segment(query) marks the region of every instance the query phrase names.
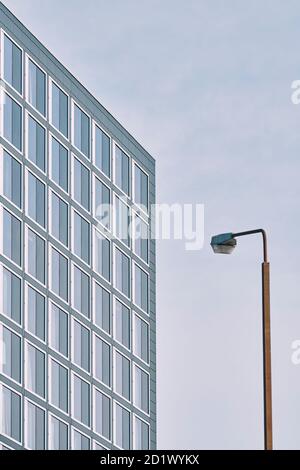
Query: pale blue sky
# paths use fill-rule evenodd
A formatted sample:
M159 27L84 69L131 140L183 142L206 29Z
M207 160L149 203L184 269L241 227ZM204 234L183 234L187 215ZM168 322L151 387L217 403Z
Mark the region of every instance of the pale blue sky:
M299 213L300 189L300 106L291 104L291 81L300 78L300 3L295 0L253 0L249 2L234 0L163 0L50 0L7 0L3 1L19 18L147 149L157 160L158 202L196 202L205 204L205 248L198 252L186 252L181 242L162 242L158 244L157 311L158 343L158 448L259 448L263 447L262 398L260 275L261 239L242 239L232 257L213 256L209 244L212 233L264 227L269 233L271 266L274 428L274 445L278 448L300 448L300 367L291 364L291 342L300 337L300 253L298 245L300 234Z

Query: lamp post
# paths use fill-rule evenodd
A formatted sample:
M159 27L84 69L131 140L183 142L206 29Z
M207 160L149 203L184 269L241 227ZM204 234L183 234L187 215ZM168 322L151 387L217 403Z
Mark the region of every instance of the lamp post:
M270 320L270 271L267 250L267 241L266 232L262 229L253 230L235 233L227 233L213 236L211 240L211 245L215 253L230 254L234 249L237 243L236 238L243 236L261 233L263 241L262 285L262 315L263 337L263 377L264 399L264 446L265 450L272 450L273 445L272 442L272 400L271 377L271 343Z

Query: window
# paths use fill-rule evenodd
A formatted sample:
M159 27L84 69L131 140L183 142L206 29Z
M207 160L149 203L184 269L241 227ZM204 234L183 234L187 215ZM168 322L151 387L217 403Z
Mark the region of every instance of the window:
M101 171L110 179L110 139L99 127L95 125L94 132L95 146L94 150L95 154L95 166Z
M96 389L94 391L94 401L95 411L94 409L95 417L95 432L108 440L112 439L111 438L111 400L105 395Z
M115 144L115 155L114 153L115 161L115 183L125 194L129 196L130 192L129 167L129 157Z
M105 341L101 340L98 336L94 336L94 373L96 378L109 387L111 383L110 377L111 363L111 357L110 346Z
M125 244L128 246L130 245L130 209L119 197L115 196L114 200L115 204L114 211L114 226L115 236L121 240Z
M5 33L3 42L4 50L3 64L4 72L4 80L8 83L20 94L22 94L22 51Z
M68 139L68 96L51 80L51 97L50 101L52 106L51 120L51 124L58 130Z
M83 207L88 211L90 210L90 173L88 169L84 165L80 163L78 159L74 158L73 161L74 162L73 167L73 196L75 200Z
M27 227L27 261L26 265L28 274L29 274L43 284L45 284L45 241L34 232Z
M32 60L28 58L27 77L28 75L27 94L28 94L27 98L30 104L40 113L44 116L46 116L46 75Z
M117 403L115 403L115 429L114 444L120 448L127 450L130 449L130 412L121 406Z
M135 355L144 361L148 363L149 361L149 328L148 324L144 321L137 315L135 313L134 318L134 330L133 351Z
M21 324L21 279L8 270L2 266L2 275L1 290L2 288L1 297L1 312L8 317L19 324Z
M0 325L0 338L2 343L1 358L1 372L17 382L21 383L21 338L3 325Z
M50 271L51 287L52 291L68 303L68 262L67 258L62 255L55 249L51 247Z
M90 439L79 432L77 430L73 429L72 436L72 449L75 450L89 450L90 448Z
M136 305L146 312L148 312L148 274L141 269L140 267L135 264L134 267L134 301Z
M130 296L130 262L129 258L123 252L116 248L115 251L115 287L126 296L129 298Z
M32 403L26 400L26 404L25 431L25 445L28 449L35 450L45 450L45 434L46 436L45 427L45 411L40 408Z
M38 395L45 398L45 354L43 353L32 345L27 342L25 350L25 356L26 386L29 390Z
M68 154L68 150L61 144L51 135L50 147L51 151L51 159L50 172L52 180L58 185L66 192L68 192L68 161L69 157Z
M3 208L3 212L2 215L3 219L2 224L2 253L15 263L21 266L21 224L20 220L15 217L9 212Z
M94 267L95 271L103 277L109 282L110 280L110 241L101 234L98 230L94 230Z
M90 264L90 224L82 217L78 213L74 211L73 214L73 225L72 229L73 245L73 250L75 255L82 259L85 263Z
M146 212L148 211L148 177L145 172L142 171L138 165L134 164L134 202Z
M122 303L116 299L115 300L114 325L114 331L115 339L128 349L130 349L130 310Z
M50 337L49 342L52 348L66 357L68 356L68 314L52 303L51 302L49 312L49 333Z
M74 103L74 115L73 142L76 148L82 152L88 159L90 155L90 120L88 116Z
M45 218L45 185L31 173L29 171L27 174L27 215L36 222L40 225L45 228L46 219Z
M51 190L50 197L50 201L51 233L52 235L63 244L68 247L68 204L66 203L59 197L53 192Z
M20 208L21 208L21 199L22 177L22 171L21 164L14 158L3 149L3 156L2 185L3 195L8 199L14 204Z
M72 399L73 407L73 418L85 425L90 427L90 388L89 384L82 380L77 375L73 375L73 401Z
M73 348L73 360L75 364L89 372L90 370L90 331L78 322L73 319L73 344L72 342Z
M130 400L130 361L123 355L116 351L115 358L115 391L120 395L124 397L125 399Z
M20 151L22 151L22 107L8 95L4 92L3 103L3 136L15 147Z
M35 336L45 342L45 297L28 285L27 288L27 300L26 304L27 308L26 325L27 330Z
M89 318L90 316L90 277L86 274L76 266L73 266L73 308L80 312L82 314Z
M107 333L110 334L110 293L103 288L97 283L95 281L94 286L94 320L95 324Z
M134 405L146 413L150 412L149 411L149 375L141 369L135 365L134 370Z
M148 263L148 245L149 231L148 226L139 216L135 215L134 220L134 232L133 236L134 244L134 250L135 254L141 258L145 263Z
M68 450L68 425L63 422L57 418L52 415L49 415L49 450Z
M68 370L57 362L50 358L50 379L51 377L50 384L50 403L66 413L68 412Z
M134 450L148 450L149 448L149 425L137 417L135 415L134 420Z
M31 161L39 168L45 173L46 151L46 144L45 140L46 134L45 128L29 115L28 114L27 122L28 127L27 148L27 158Z
M3 385L0 385L1 398L0 403L0 408L1 412L0 415L1 431L4 435L8 436L16 441L21 442L21 396L11 390Z
M105 228L109 229L110 225L110 191L108 187L104 184L97 178L94 179L95 184L94 189L94 216L100 224L101 223Z
M93 448L95 450L106 450L106 448L94 441Z

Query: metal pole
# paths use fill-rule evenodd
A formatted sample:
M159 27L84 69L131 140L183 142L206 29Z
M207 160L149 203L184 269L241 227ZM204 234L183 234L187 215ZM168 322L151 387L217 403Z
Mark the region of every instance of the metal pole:
M263 314L263 361L264 383L264 428L265 450L272 450L273 446L272 427L272 395L271 372L271 342L270 319L270 283L269 262L262 262L262 292Z

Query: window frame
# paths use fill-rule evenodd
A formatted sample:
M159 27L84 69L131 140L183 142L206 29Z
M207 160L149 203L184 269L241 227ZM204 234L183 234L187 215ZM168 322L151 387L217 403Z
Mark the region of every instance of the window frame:
M135 357L148 367L149 367L150 363L150 323L143 318L140 314L133 310L132 312L133 316L132 321L132 352ZM148 342L147 346L148 354L148 362L147 362L139 356L136 352L136 345L135 336L136 330L135 317L137 317L148 326Z
M113 285L114 289L122 296L126 299L130 301L131 301L133 292L132 287L133 282L132 275L131 257L118 245L115 243L113 243L113 281L114 279ZM129 259L129 297L117 288L116 283L116 250L118 250Z
M104 176L108 181L112 182L112 138L98 123L93 118L92 121L92 163L95 168L100 172L101 176ZM110 154L109 169L110 176L107 176L96 164L96 127L108 137L109 141Z
M26 391L27 391L44 402L46 402L48 398L47 380L48 376L47 363L47 356L46 352L39 347L26 337L24 340L24 387ZM45 373L44 381L45 397L43 397L39 395L34 391L29 388L28 384L28 380L29 368L27 367L28 363L28 350L27 346L29 345L40 352L44 355Z
M92 408L93 428L93 432L98 436L105 440L108 443L112 443L113 427L113 422L112 418L113 416L112 401L113 401L112 397L108 393L101 389L97 386L93 385L92 390L93 405ZM104 436L96 431L96 425L95 427L96 419L96 392L97 392L105 396L109 399L110 403L110 419L109 423L110 433L110 439L108 439Z
M32 109L45 121L47 121L48 115L48 107L49 109L48 100L48 75L46 71L42 68L40 64L38 64L26 51L25 56L25 68L24 66L25 74L25 100L26 102L30 107ZM30 60L45 76L45 115L44 115L36 108L30 103L29 98L29 64Z
M63 364L53 356L52 357L50 352L46 355L48 356L46 360L48 364L47 363L48 369L48 395L47 400L51 407L61 413L66 417L70 417L70 369ZM67 411L65 411L61 408L58 407L53 403L52 398L52 392L51 388L52 380L52 361L56 362L59 366L63 367L67 372L67 386L68 384L67 393ZM54 415L59 419L58 416Z
M91 276L85 271L77 264L72 261L71 262L71 307L79 316L80 314L80 318L84 318L89 321L91 321L92 317L92 313L91 311L92 307L91 292ZM75 268L88 277L89 287L88 297L89 309L89 316L84 315L84 314L75 307L74 299L75 297L74 292L75 284L74 280L75 274L74 275L75 269Z
M133 402L133 388L132 379L133 361L127 356L117 348L113 347L113 385L114 383L113 390L114 394L119 397L127 403L131 404L132 406ZM119 393L116 388L116 373L117 369L116 364L116 359L118 353L120 355L129 361L129 399Z
M48 334L47 327L47 312L48 314L47 307L47 299L45 295L40 291L39 291L31 284L25 279L24 284L24 327L26 332L45 346L47 343L47 332ZM43 340L37 336L32 332L28 329L28 289L30 288L36 292L44 298L45 316L45 339Z
M48 304L47 308L48 316L48 320L47 325L48 331L47 340L48 338L47 344L50 349L66 360L68 360L70 356L70 319L69 312L59 306L55 301L50 298L48 298ZM50 312L52 308L52 305L59 309L59 310L63 311L63 313L67 315L67 329L68 327L67 335L68 339L67 348L67 356L64 355L59 351L52 345L52 332L51 334L52 328L52 312L50 316L49 312Z
M71 207L71 217L70 221L71 229L71 240L70 248L74 257L75 257L77 264L79 260L79 262L84 263L82 264L90 269L92 262L91 264L91 259L93 254L92 252L91 233L92 225L90 221L74 207L72 205ZM76 253L75 252L75 235L74 231L75 225L75 213L89 225L89 262L86 261L82 258Z
M25 132L24 141L24 153L26 160L30 162L38 172L41 172L45 177L48 173L48 134L46 126L37 120L34 116L29 110L25 109L24 122L25 126L24 127L24 134ZM45 137L44 141L45 147L45 171L44 171L32 161L29 157L29 118L33 119L34 121L44 129L45 133Z
M71 378L70 382L71 388L70 386L71 394L71 406L69 409L69 417L77 423L85 428L90 430L91 428L92 420L92 416L94 407L92 407L92 384L86 380L76 372L72 370L71 371ZM74 415L74 375L89 386L89 426L78 420ZM79 432L82 434L80 430ZM89 439L91 441L90 436Z
M24 410L23 395L9 385L5 383L0 382L0 396L2 399L3 393L3 388L9 389L8 390L12 393L14 393L20 397L20 419L19 423L20 427L20 441L17 440L12 437L4 432L1 421L0 423L1 435L6 437L15 443L22 445L24 434L23 422L24 416L23 414ZM3 405L2 406L0 402L0 410Z
M132 250L132 212L131 207L126 201L129 199L123 200L123 196L118 195L117 193L113 192L113 199L111 203L111 205L113 208L112 227L112 233L114 238L119 242L128 250ZM116 203L116 199L117 199L128 208L128 230L129 244L127 245L122 239L118 237L117 232L117 222L116 218L117 214Z
M8 212L9 213L11 217L15 217L20 223L20 260L21 264L20 265L16 263L13 259L9 258L5 253L4 255L3 246L3 230L0 229L0 254L7 260L20 270L23 270L24 268L24 225L22 219L13 212L7 207L0 203L0 227L4 228L3 227L3 216L4 210Z
M132 404L134 408L145 415L145 416L150 417L150 373L142 367L136 363L137 362L132 361ZM148 376L148 412L144 411L140 407L136 405L136 396L135 392L136 378L135 372L136 368L138 368Z
M93 369L92 364L92 331L90 327L89 327L84 323L77 317L72 316L71 321L71 357L70 357L72 364L74 364L78 369L86 374L86 375L91 376L92 374ZM74 330L76 321L79 324L81 328L88 330L89 334L89 366L89 371L85 369L80 365L76 363L74 358L75 352L75 347L74 340L75 334ZM88 384L91 385L91 383ZM79 377L82 378L84 377Z
M68 152L71 156L70 160L71 162L71 197L74 202L86 213L90 215L91 214L92 198L91 192L92 186L91 178L92 172L90 168L77 156L72 152ZM75 198L75 194L74 190L75 186L75 159L88 171L89 175L89 191L88 195L89 199L89 209L87 209Z
M129 447L128 451L132 449L133 440L132 417L132 411L126 406L125 406L116 400L114 398L113 403L113 423L115 424L113 428L113 444L117 449L127 451L122 447L118 446L116 442L116 432L117 428L116 423L117 423L116 416L116 409L118 405L120 407L129 413Z
M24 286L23 279L20 275L13 271L6 265L4 263L0 262L0 286L4 286L3 279L3 269L6 269L11 275L15 275L20 281L20 323L17 322L12 318L6 315L3 310L3 291L0 287L0 314L2 315L14 324L20 328L24 327L24 316L23 318L24 310Z
M83 432L77 428L73 426L71 426L69 427L70 431L69 436L71 440L71 445L70 450L77 450L79 449L74 449L74 431L75 431L81 435L89 440L89 449L87 450L91 450L91 437L90 437ZM82 424L73 418L76 423ZM82 451L82 449L79 450Z
M134 260L132 260L132 302L135 308L140 310L142 312L149 317L150 317L149 307L150 301L150 273L148 272ZM135 302L135 294L136 296L135 287L135 267L137 267L146 274L148 279L147 286L147 311L145 310Z
M150 227L148 221L144 220L146 219L140 215L135 209L131 208L131 212L132 214L131 218L132 222L132 228L131 239L132 243L131 244L132 250L134 254L140 262L144 264L149 270L150 262L150 244L151 238ZM135 229L136 225L136 218L139 218L147 227L148 236L147 239L147 262L137 254L136 247Z
M24 225L24 269L25 273L29 276L30 279L36 282L41 286L45 288L47 285L48 278L47 277L47 240L43 237L32 227L26 223ZM28 266L29 253L28 250L29 243L28 242L28 234L29 230L34 233L34 235L38 237L43 240L44 244L44 259L45 263L44 270L45 283L43 283L38 279L31 274L29 273Z
M10 89L14 90L14 92L19 96L17 97L23 98L24 94L24 80L25 82L24 75L25 70L24 63L24 57L25 55L24 48L19 45L12 37L7 31L2 28L1 29L1 78L4 82L4 83L8 85ZM21 62L22 66L21 75L21 85L22 91L21 93L16 89L8 82L5 80L4 75L4 36L6 36L17 48L21 50Z
M63 192L65 195L69 197L70 187L70 157L71 153L69 148L59 140L55 134L49 130L48 133L48 177L51 182L55 185L55 188L59 188L59 190ZM68 169L67 173L68 183L68 191L67 191L54 180L52 176L52 139L56 140L62 147L64 147L67 152L68 156Z
M48 242L48 248L47 252L48 256L48 288L51 293L56 297L54 298L60 299L61 302L68 305L70 300L70 266L69 259L60 249L50 242ZM52 283L52 250L54 250L67 261L67 299L65 299L53 290Z
M132 166L131 161L132 159L128 152L124 150L123 146L119 143L117 143L114 139L113 141L112 162L113 172L113 176L112 181L114 185L126 198L128 200L132 199ZM127 156L129 160L128 165L128 170L129 190L129 194L125 193L122 188L120 188L116 182L116 160L115 156L116 150L116 146Z
M69 249L70 241L70 207L69 203L58 194L55 190L55 189L50 186L48 186L48 232L51 237L65 249ZM64 203L66 204L67 208L67 245L63 244L53 233L52 210L52 195L54 195Z
M2 103L0 126L1 136L3 140L23 157L24 145L24 106L15 99L10 92L6 89L1 87L0 92ZM21 109L21 150L17 147L4 136L4 97L5 95L9 96L9 98L17 104Z
M112 359L113 354L112 352L113 348L112 344L107 341L102 337L94 331L92 331L92 375L93 377L96 381L107 389L111 391L112 391L112 381L113 371L112 373L113 357ZM108 385L102 381L96 375L96 338L105 343L109 346L110 352L110 366L109 373L110 381L110 385Z
M92 119L90 114L80 105L78 103L74 98L71 98L71 143L74 148L79 154L79 155L83 156L85 160L91 162L92 158L91 159L92 147ZM83 153L75 144L75 106L84 114L88 117L89 121L89 133L88 137L89 143L89 152L88 156Z
M0 145L0 175L1 173L0 182L0 192L2 197L7 201L15 208L20 212L23 212L24 195L23 184L24 169L25 167L22 162L17 158L2 145ZM20 165L21 169L21 175L20 200L21 204L20 207L17 205L4 194L4 157L5 153L7 154Z
M112 265L113 258L112 251L112 241L110 237L106 235L94 225L92 224L92 257L92 269L95 274L102 280L112 286L112 279L113 269L114 269ZM95 239L97 231L99 233L101 237L106 239L109 243L109 253L110 257L109 268L109 279L106 279L96 268L96 255L95 257L96 249L96 244ZM98 283L101 285L99 282Z
M133 324L132 319L132 311L129 305L128 305L123 301L120 299L115 295L113 295L113 329L113 340L119 345L123 348L129 353L131 353L133 344L132 331ZM128 348L116 338L116 303L117 301L127 308L129 311L129 330L130 348Z
M45 431L44 440L45 448L42 450L46 450L47 448L47 410L39 405L31 399L26 396L24 398L24 448L28 450L35 450L37 449L33 449L28 445L27 441L28 429L28 420L29 422L28 415L28 403L29 403L37 408L38 408L44 412L44 423Z
M147 218L149 218L150 195L150 177L149 173L142 168L142 167L136 160L132 159L132 201L134 205L138 210L135 212L140 212ZM136 165L139 169L141 171L147 176L148 182L147 193L148 205L147 212L136 202L135 197L136 197L135 190L135 167Z
M92 215L93 219L96 223L96 226L100 225L103 230L111 233L112 232L113 218L113 207L112 200L113 192L111 188L103 181L92 171L92 205L91 203L92 209ZM109 226L107 227L100 222L96 217L96 180L105 186L109 191L110 208L109 215Z
M112 332L113 328L112 321L112 292L105 288L96 278L92 278L92 311L91 320L94 326L98 329L104 334L111 339L112 339L113 335ZM96 321L96 304L95 300L96 296L95 290L96 292L96 287L95 283L96 284L101 288L106 291L109 295L110 303L109 307L110 333L109 333L101 328Z
M18 332L14 330L2 321L0 323L0 344L1 346L3 335L3 328L6 328L11 334L15 334L20 340L20 382L8 375L3 371L3 367L4 363L2 365L1 363L0 371L1 375L2 375L7 378L13 383L21 387L23 382L25 370L24 363L24 358L23 343L24 343L22 335L18 333Z
M25 194L25 203L24 212L26 217L34 224L46 233L48 230L48 224L47 203L47 185L45 181L44 181L28 167L25 167L25 175L24 173L25 181L25 186L24 190ZM44 188L44 200L45 198L44 205L45 226L43 226L29 215L28 208L29 210L29 190L28 192L29 184L29 173L41 183L43 184Z
M52 127L63 139L69 143L70 141L70 96L58 83L52 76L48 75L48 104L49 102L48 111L48 119L49 123ZM67 108L68 112L67 127L67 131L68 135L66 136L58 129L55 126L52 121L52 110L53 112L52 103L53 103L52 98L52 84L54 84L58 89L59 87L60 91L66 95L68 100L68 104Z
M61 422L67 426L67 450L69 450L70 441L69 443L70 435L70 423L69 423L57 415L56 415L50 411L48 411L48 416L47 423L48 427L47 438L47 442L48 450L54 450L51 445L52 443L52 437L50 434L50 426L51 418L53 418Z
M132 439L133 437L132 445L132 449L135 450L139 450L141 449L136 449L135 442L137 432L136 427L136 422L137 418L139 420L148 426L148 431L149 429L148 436L148 449L146 450L150 450L150 436L151 428L150 423L145 420L135 413L133 411L132 416L133 421L132 432L133 430Z

